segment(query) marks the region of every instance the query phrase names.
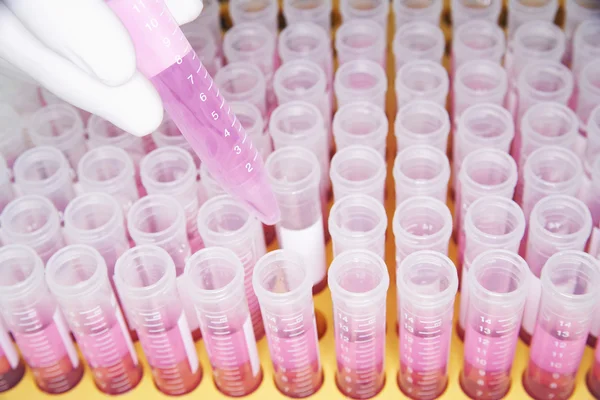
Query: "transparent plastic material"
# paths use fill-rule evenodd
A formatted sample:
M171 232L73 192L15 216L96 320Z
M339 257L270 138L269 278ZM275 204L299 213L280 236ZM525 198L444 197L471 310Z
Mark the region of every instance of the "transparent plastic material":
M504 31L497 25L496 21L480 20L475 19L467 22L456 28L453 34L452 47L452 67L454 71L465 62L471 60L488 60L502 65L503 58L506 48L506 44ZM501 1L492 1L500 5Z
M339 151L351 145L358 145L369 146L374 149L385 159L386 155L387 137L389 124L385 111L372 103L364 102L356 102L345 105L339 108L334 116L332 129L337 151Z
M11 340L9 332L5 327L3 322L0 321L0 366L0 393L8 391L17 385L23 377L25 373L25 367L14 344Z
M50 200L44 197L36 195L27 195L18 197L7 205L0 216L0 236L4 245L13 244L26 245L36 251L43 263L46 263L50 256L65 245L61 229L60 215Z
M206 26L203 26L188 32L184 30L185 35L189 42L192 48L196 53L198 57L210 75L214 77L217 72L221 68L223 63L219 53L218 43ZM208 9L205 3L202 14Z
M56 299L90 369L95 383L99 390L108 395L118 395L131 391L141 380L143 373L126 324L109 281L105 261L98 251L86 245L70 245L60 250L51 257L46 267L45 274L48 287Z
M395 66L396 70L400 69L406 62L417 59L424 59L440 63L445 50L445 41L443 33L438 26L424 20L416 20L414 21L398 25L392 43L392 49L395 61ZM433 1L441 4L441 0L431 0Z
M0 311L3 321L11 332L18 347L26 363L31 370L35 383L41 391L47 394L56 394L65 393L77 385L83 376L84 368L79 359L62 314L48 288L44 279L44 264L31 247L20 245L6 245L0 248Z
M575 31L573 38L572 58L571 69L576 80L578 80L581 70L591 61L599 57L600 57L600 20L596 19L591 19L581 23ZM573 1L568 1L568 3L575 2Z
M177 288L175 266L172 259L166 251L154 245L139 245L124 253L117 261L114 279L122 302L136 332L151 370L154 383L158 390L168 395L182 395L190 392L196 388L202 378L202 369L199 363L187 319L183 309Z
M413 60L407 62L397 70L395 80L396 101L398 110L413 100L428 100L445 107L449 90L449 78L448 73L444 67L439 63L428 60Z
M335 47L339 66L352 60L363 59L367 59L376 62L386 69L387 65L386 61L387 57L387 38L386 31L378 23L373 20L365 19L351 19L346 21L340 26L336 32L335 41ZM389 4L384 0L376 0L372 2L377 2L381 4ZM387 13L385 20L387 23Z
M219 195L208 200L198 211L197 222L198 230L207 247L221 247L230 249L243 264L244 289L251 320L250 325L256 338L261 339L264 335L264 328L257 299L252 286L252 273L259 258L266 254L266 246L260 222L246 210L233 198L227 195Z
M181 28L186 35L191 32L197 32L202 29L207 28L213 38L218 49L219 55L220 56L222 41L222 31L220 15L220 4L218 0L203 0L203 6L201 14L193 21L186 24Z
M234 253L230 250L218 247L213 247L198 251L187 262L184 274L187 283L186 288L193 301L202 332L203 341L212 367L215 385L225 395L235 397L248 395L258 387L262 380L262 373L250 316L244 293L244 267Z
M220 186L218 182L216 182L206 167L200 166L200 172L201 184L208 199L219 195L226 194L225 190Z
M306 149L299 147L291 146L276 150L270 155L267 161L266 166L270 181L282 213L281 221L277 225L278 240L280 248L302 254L307 273L314 292L320 291L326 284L326 271L327 267L325 257L323 207L327 204L320 201L319 193L320 167L315 155Z
M587 130L587 137L586 146L583 158L584 165L587 172L589 173L593 164L600 154L600 104L591 113L588 122L586 132Z
M452 216L446 204L432 197L414 196L402 202L395 210L392 226L396 247L396 269L408 255L420 250L432 250L447 255L449 242L452 231Z
M42 105L71 104L63 100L48 90L43 87L39 87L37 91L39 91L39 94L36 93L36 97L38 97L41 101ZM81 117L82 121L86 124L92 114L80 108L74 107L78 113Z
M458 288L458 279L455 266L451 260L443 254L433 251L417 251L407 256L398 267L396 280L398 309L397 314L399 329L399 351L400 367L397 380L401 391L411 398L429 400L439 397L448 386L448 367L455 296Z
M120 148L112 146L103 146L91 150L83 156L79 164L77 170L77 174L80 186L83 192L104 192L112 195L120 202L125 214L134 202L139 198L139 189L136 183L135 167L131 158L126 151Z
M156 146L157 147L175 146L186 150L192 157L197 167L201 166L201 161L197 154L193 150L190 144L186 140L170 117L166 113L163 121L157 130L151 134L152 139Z
M278 24L278 12L279 6L277 0L234 0L229 3L229 11L233 24L236 25L247 22L252 22L260 24L266 27L272 33L277 34Z
M171 196L179 202L185 213L187 236L193 253L204 247L202 240L199 236L196 221L199 204L197 181L198 173L193 160L187 151L173 146L157 148L147 155L140 164L141 181L148 194L162 194Z
M582 127L585 127L592 111L600 102L600 58L599 58L587 63L577 78L578 85L577 86L576 112L581 122Z
M387 226L387 215L383 205L371 197L363 194L351 194L335 202L330 211L328 222L329 230L332 240L333 254L334 258L348 250L359 249L368 250L385 259L385 234Z
M75 190L73 184L73 180L74 174L70 166L68 161L61 151L56 148L47 146L38 146L24 152L16 161L13 168L15 187L21 195L41 195L46 197L51 200L56 208L62 212L70 201L75 197Z
M121 129L109 122L93 114L88 121L87 130L89 137L88 143L90 148L95 148L108 145L120 148L126 151L136 165L146 153L144 146L143 139Z
M11 181L12 174L5 161L0 153L0 214L6 205L15 198L15 195Z
M350 194L363 193L368 195L374 198L383 204L384 200L384 195L386 172L386 164L384 160L377 151L369 147L360 145L352 145L336 152L331 161L330 176L333 189L334 200L337 201Z
M574 251L565 251L555 255L548 260L541 277L541 302L530 350L529 362L523 376L523 383L526 391L535 398L551 398L559 400L567 400L571 395L575 386L575 376L579 368L595 308L598 303L600 293L596 290L600 284L600 273L595 259L585 253Z
M6 161L7 165L12 168L13 164L20 154L24 152L29 146L29 145L24 133L25 126L25 122L9 104L0 104L0 120L2 120L2 125L0 128L0 155L2 155Z
M41 107L41 103L39 95L39 88L30 77L28 77L15 68L5 62L3 62L2 71L0 74L0 103L9 105L21 116L27 119L37 110Z
M485 254L488 250L492 250L501 256L509 252L516 255L525 232L526 221L520 206L509 198L497 196L484 196L474 201L467 210L465 217L465 228L464 253L459 254L459 269L462 269L461 278L461 297L460 312L458 324L459 333L464 336L464 331L467 324L469 290L473 287L468 282L467 274L474 264L474 260L481 254ZM476 365L471 358L471 368L481 367L486 365ZM521 323L521 317L519 316L518 327ZM521 265L522 260L514 263ZM511 372L509 367L508 371L504 370L503 373ZM471 372L465 375L470 376Z
M288 250L277 250L268 253L257 262L253 275L253 286L260 304L272 363L275 385L281 392L290 397L299 398L307 397L317 392L323 382L323 375L320 358L314 307L311 291L312 275L304 259L298 253Z
M500 399L506 397L511 385L511 372L524 306L528 291L529 275L525 261L513 252L505 250L489 250L475 258L467 276L469 297L466 322L464 362L460 377L460 383L463 390L470 398L485 399ZM461 298L461 304L467 299Z
M581 25L589 21L597 21L600 17L600 5L594 0L567 0L564 2L565 8L565 13L564 28L568 41L571 42L574 36ZM573 49L570 49L570 53L572 54Z
M328 32L331 30L331 24L332 0L316 0L308 2L304 0L283 0L283 14L286 20L288 26L291 25L304 22L310 22L319 26Z
M483 20L488 21L494 24L498 24L498 20L503 4L503 0L491 0L482 2L475 0L451 0L452 22L453 27L456 28L467 22L474 20Z
M28 134L33 144L39 146L50 146L55 147L64 153L72 168L76 168L80 159L87 152L87 147L83 122L79 114L75 108L67 104L56 104L42 107L32 115L28 123Z
M448 136L450 132L450 121L448 113L444 107L436 103L425 100L416 100L404 105L398 112L394 124L394 131L397 142L397 151L401 151L412 145L424 144L428 144L445 152L447 148Z
M440 18L444 2L441 0L393 0L392 4L394 13L394 17L396 30L410 22L415 21L426 21L437 26L440 22Z
M366 101L375 104L385 111L386 103L386 94L388 85L386 72L380 65L370 60L358 59L349 61L338 68L335 75L334 88L337 103L339 107L358 101Z
M593 226L597 228L600 224L600 157L598 157L594 163L591 170L591 185L590 194L588 195L588 199L587 204L589 208L592 215Z
M386 264L377 254L367 250L349 250L338 255L333 261L328 273L328 280L333 306L335 338L335 351L337 360L336 383L343 395L356 399L368 399L379 393L385 384L386 312L386 296L389 285L389 277Z
M353 20L357 22L360 20L369 20L377 23L382 29L384 33L384 37L387 36L387 28L390 2L386 0L340 0L339 9L344 23Z
M254 105L247 102L229 102L232 110L244 128L264 161L273 150L273 147L269 133L265 128L265 121L262 116L259 109Z
M518 28L524 24L531 21L535 21L550 22L554 21L555 16L558 9L558 0L539 0L535 1L525 0L508 0L508 20L507 27L508 37L512 38Z
M450 165L445 152L427 144L409 146L397 154L394 162L393 173L395 185L396 199L396 207L405 200L414 196L426 196L434 198L446 203L448 182L450 177Z
M229 101L248 102L256 106L261 112L264 119L267 115L266 80L260 69L255 65L247 62L233 62L219 69L215 76L214 83L219 87L224 98Z

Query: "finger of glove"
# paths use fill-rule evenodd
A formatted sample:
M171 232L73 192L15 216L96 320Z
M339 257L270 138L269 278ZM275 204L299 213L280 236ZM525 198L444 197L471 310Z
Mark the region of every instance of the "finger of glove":
M203 4L202 0L165 0L165 3L169 9L169 10L179 25L183 25L196 19L200 14L203 8Z

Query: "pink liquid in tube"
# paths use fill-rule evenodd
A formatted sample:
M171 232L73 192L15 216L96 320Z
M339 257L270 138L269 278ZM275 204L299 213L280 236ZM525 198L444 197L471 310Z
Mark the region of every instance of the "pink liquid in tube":
M162 0L109 0L108 4L121 19L131 35L135 46L140 70L153 84L162 98L165 108L186 139L219 183L257 215L262 222L272 225L279 220L279 209L268 182L261 157L218 89L181 31Z
M0 393L1 393L10 389L20 382L24 374L25 370L24 364L20 359L17 351L9 336L8 332L0 321Z

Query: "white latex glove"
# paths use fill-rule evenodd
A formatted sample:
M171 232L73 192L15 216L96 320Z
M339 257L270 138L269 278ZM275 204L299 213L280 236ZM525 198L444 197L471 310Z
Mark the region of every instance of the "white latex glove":
M40 84L67 102L104 118L125 130L139 136L150 133L156 129L162 121L163 109L160 98L152 85L136 68L134 47L128 33L118 18L103 0L0 0L0 58L29 75ZM202 11L202 0L164 0L174 17L180 25L194 20Z

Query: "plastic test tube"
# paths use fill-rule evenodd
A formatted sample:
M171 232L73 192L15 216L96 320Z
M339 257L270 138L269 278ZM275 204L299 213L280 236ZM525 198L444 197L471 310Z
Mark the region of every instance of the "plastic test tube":
M83 156L78 166L77 172L79 183L83 192L103 192L113 195L119 201L125 213L129 209L134 202L139 198L139 191L136 182L134 165L132 160L125 150L112 146L103 146L91 150Z
M429 145L424 144L409 146L397 154L394 162L393 173L395 185L396 201L396 207L408 198L415 196L428 196L446 203L448 182L450 177L450 166L449 161L445 153L439 149Z
M392 46L396 70L400 69L406 62L417 59L424 59L440 63L445 49L445 41L443 33L439 27L423 20L419 20L410 22L398 26L392 42Z
M361 20L369 20L374 22L381 26L384 34L384 38L387 37L387 30L389 10L389 1L385 0L370 0L366 1L358 0L341 0L339 5L342 18L344 23L348 22L352 20L356 21Z
M356 399L370 399L381 391L385 382L386 308L386 298L389 282L387 267L383 259L373 252L366 250L351 250L340 253L333 261L328 273L328 280L333 306L336 356L337 360L336 382L343 395Z
M374 198L383 204L384 199L386 172L386 165L384 160L377 151L369 147L360 145L353 145L336 152L331 161L330 176L333 188L334 200L337 201L348 195L358 193L364 193Z
M339 151L351 145L358 145L369 146L374 149L385 159L386 155L387 137L389 124L385 111L371 103L362 101L348 104L339 108L334 115L332 129L337 151Z
M79 359L62 314L48 288L44 279L44 263L31 247L20 245L6 245L0 249L0 308L4 322L12 333L23 358L31 370L36 384L44 393L57 394L67 392L78 384L83 375L84 368Z
M591 112L586 128L587 137L586 146L583 158L585 169L589 175L593 164L600 154L600 104Z
M446 204L432 197L416 196L409 198L396 207L393 219L393 230L396 247L396 269L408 255L420 250L432 250L447 255L448 251L449 240L452 233L452 217Z
M595 350L593 363L591 368L587 375L587 384L589 389L593 396L600 397L600 346L596 345L596 350ZM597 320L593 322L593 325L598 326Z
M451 0L452 20L452 24L454 28L461 26L463 24L473 20L483 20L488 21L494 24L498 24L498 19L502 8L503 2L502 0L491 0L483 2L468 0Z
M46 283L56 299L87 363L90 366L94 381L99 390L106 394L115 395L126 393L136 387L143 375L142 368L134 348L124 319L109 281L107 268L104 260L98 251L86 245L70 245L60 250L51 257L46 267Z
M185 138L181 133L175 124L166 113L163 121L157 130L151 134L152 140L156 145L156 147L175 146L179 147L187 151L192 157L197 167L201 166L201 161L197 154L193 150Z
M259 23L267 28L272 34L277 34L278 28L278 2L275 0L232 0L229 5L229 12L234 25L249 22Z
M6 161L8 167L12 167L15 161L21 153L23 153L29 146L25 137L24 132L25 125L24 121L10 105L6 104L0 104L0 118L3 122L0 131L0 155L2 155Z
M198 57L210 75L214 77L215 75L222 66L222 60L219 54L220 49L218 48L218 44L206 25L190 31L184 31L185 35L189 42L192 48L196 53ZM205 7L202 14L206 11L206 4ZM229 11L232 11L231 6Z
M379 106L382 110L386 109L387 76L385 70L378 64L370 60L361 59L346 62L337 69L334 82L334 89L337 103L340 107L353 102L360 101L367 101Z
M600 42L598 39L600 36L600 20L596 18L581 23L575 31L573 38L572 57L571 68L576 81L577 79L578 81L581 70L591 61L600 57ZM575 3L575 1L569 1L566 3Z
M411 145L424 144L428 144L445 152L447 148L448 136L450 132L450 121L448 113L444 107L436 103L425 100L415 100L407 104L398 110L394 124L394 131L397 142L397 151L401 151Z
M205 192L207 199L224 194L226 194L226 192L212 176L206 167L202 165L199 170L201 182L201 184Z
M215 84L219 87L224 97L229 101L249 102L257 107L261 112L264 119L267 115L266 82L264 76L256 65L246 62L233 62L221 68L216 74L214 80Z
M43 105L66 104L70 104L57 96L53 93L43 87L39 87L39 94L38 96L43 104ZM74 107L80 116L85 125L91 115L88 111L75 107Z
M398 384L403 393L414 399L432 400L438 398L444 391L448 383L448 366L452 331L453 307L458 285L457 271L451 260L443 254L433 251L417 251L407 256L398 267L396 279L397 290L399 337L399 350L400 368L398 374Z
M2 393L9 390L18 384L24 375L25 371L25 367L15 346L10 336L8 331L0 320L0 393Z
M191 392L199 384L202 377L202 371L190 331L186 314L183 310L177 287L175 266L172 259L166 251L154 245L139 245L125 252L117 261L114 278L120 297L137 333L152 373L154 383L160 391L168 395L181 395Z
M565 3L565 15L564 28L569 44L568 53L569 57L566 61L574 61L571 57L573 50L573 38L579 28L584 23L590 21L597 21L600 17L600 8L595 0L567 0Z
M452 43L452 67L454 71L466 61L477 59L480 60L487 60L501 64L503 59L506 48L505 37L504 31L495 22L484 20L471 20L455 28L454 37Z
M5 206L16 197L13 188L11 180L12 174L4 159L0 153L0 214Z
M458 325L459 335L464 336L464 331L467 321L469 292L473 286L467 281L468 272L474 264L474 260L481 254L489 250L501 250L517 254L526 228L526 221L520 206L509 198L498 196L484 196L474 201L469 207L465 216L465 229L464 252L461 258L463 263L459 267L461 271L461 295L460 312Z
M385 259L385 234L387 226L387 218L384 206L373 198L359 193L349 195L335 202L329 214L328 225L332 240L333 256L336 257L345 251L355 249L369 250Z
M556 254L548 260L541 277L541 302L530 350L530 358L523 377L524 388L535 399L551 399L564 400L570 398L575 386L575 377L578 370L595 309L599 299L600 274L596 259L582 252L576 251L565 251Z
M494 249L486 251L475 258L467 276L469 296L466 324L464 362L460 377L460 384L464 391L470 398L485 399L500 399L506 397L511 385L511 372L524 306L528 291L529 277L527 265L523 259L511 251ZM461 298L461 306L465 299ZM549 347L546 351L553 351Z
M591 186L588 198L587 204L592 214L593 226L597 228L600 224L600 157L597 157L596 160L592 166L591 173ZM599 330L600 328L600 320L599 322Z
M179 202L185 213L187 234L192 253L204 247L202 240L199 235L196 223L196 218L199 207L197 180L198 173L192 158L186 150L170 146L156 149L147 155L140 164L140 173L142 182L148 194L162 194L171 196Z
M308 269L309 279L315 293L321 290L326 284L326 266L324 240L323 207L319 197L318 185L320 173L319 165L314 154L303 148L291 146L276 150L268 159L266 165L270 181L277 198L277 202L282 212L282 219L277 225L277 232L279 244L282 249L296 252L303 255L304 264Z
M35 250L44 263L58 250L65 246L60 224L60 215L51 201L44 197L36 195L26 195L17 198L7 205L0 216L0 236L3 244L20 244L29 246Z
M143 139L121 129L108 121L101 118L96 115L92 115L88 121L87 130L89 137L88 143L90 148L95 148L108 145L117 147L125 150L137 166L142 157L146 154Z
M253 104L246 102L231 101L229 105L242 125L263 159L264 161L273 150L271 138L267 129L265 129L265 121L262 116L259 109Z
M75 169L79 161L87 150L83 122L79 114L75 108L67 104L55 104L57 105L44 106L34 113L28 123L28 133L33 144L39 146L50 146L58 148L66 157L70 164Z
M313 265L307 264L301 254L288 250L276 250L265 255L257 262L253 275L253 286L260 304L274 372L274 380L277 388L287 396L295 398L307 397L317 392L323 382L323 376L319 351L317 329L311 292L312 274L309 269ZM308 247L302 247L306 253Z
M38 146L25 151L16 161L13 167L15 186L19 193L25 195L35 194L44 196L51 200L57 209L62 212L70 201L75 197L75 190L73 184L74 173L70 166L68 161L61 151L56 148L48 146Z
M335 47L339 65L341 65L349 61L360 59L367 59L375 62L381 65L384 70L387 68L386 56L387 46L386 40L387 40L386 34L382 27L373 20L363 19L352 19L343 23L336 32L335 41ZM387 2L381 2L381 4L387 4Z
M558 0L544 0L536 2L531 2L527 0L509 0L508 9L508 31L508 37L512 38L518 28L524 24L531 21L535 21L550 22L554 21L556 13L558 9Z
M576 111L583 128L586 125L592 111L600 102L600 58L599 58L587 63L578 77L577 96L577 103Z
M230 249L243 264L244 272L244 289L255 337L259 339L265 334L257 298L252 287L252 273L259 258L266 254L266 246L260 222L252 215L237 201L229 195L220 195L210 199L204 203L198 212L197 221L198 230L207 247L221 247Z
M539 312L540 290L540 277L545 269L549 258L554 254L567 250L583 251L592 229L592 218L589 210L585 204L572 196L560 195L551 195L542 199L534 206L529 219L527 242L525 257L532 274L532 283L525 311L522 334L524 341L528 343L535 331L536 316Z
M204 0L201 14L193 21L190 22L181 27L182 30L186 35L191 32L198 32L202 29L207 28L214 40L218 50L218 57L221 57L222 35L222 31L220 13L220 4L218 0Z
M449 89L449 78L448 73L444 67L439 63L428 60L413 60L407 62L397 71L395 81L395 87L397 103L398 110L413 100L429 100L445 108Z
M311 22L321 27L327 32L331 31L331 24L332 0L316 0L311 2L307 2L303 0L283 0L283 14L288 26L304 22Z
M410 22L415 21L425 21L437 26L440 22L440 18L444 2L441 0L429 0L417 2L410 0L393 0L392 4L394 13L396 30Z
M193 301L202 332L203 341L212 367L215 385L225 395L235 397L248 395L258 387L262 380L262 372L250 315L244 292L244 268L240 261L232 251L221 247L211 247L195 253L187 262L184 274L187 283L186 288Z

